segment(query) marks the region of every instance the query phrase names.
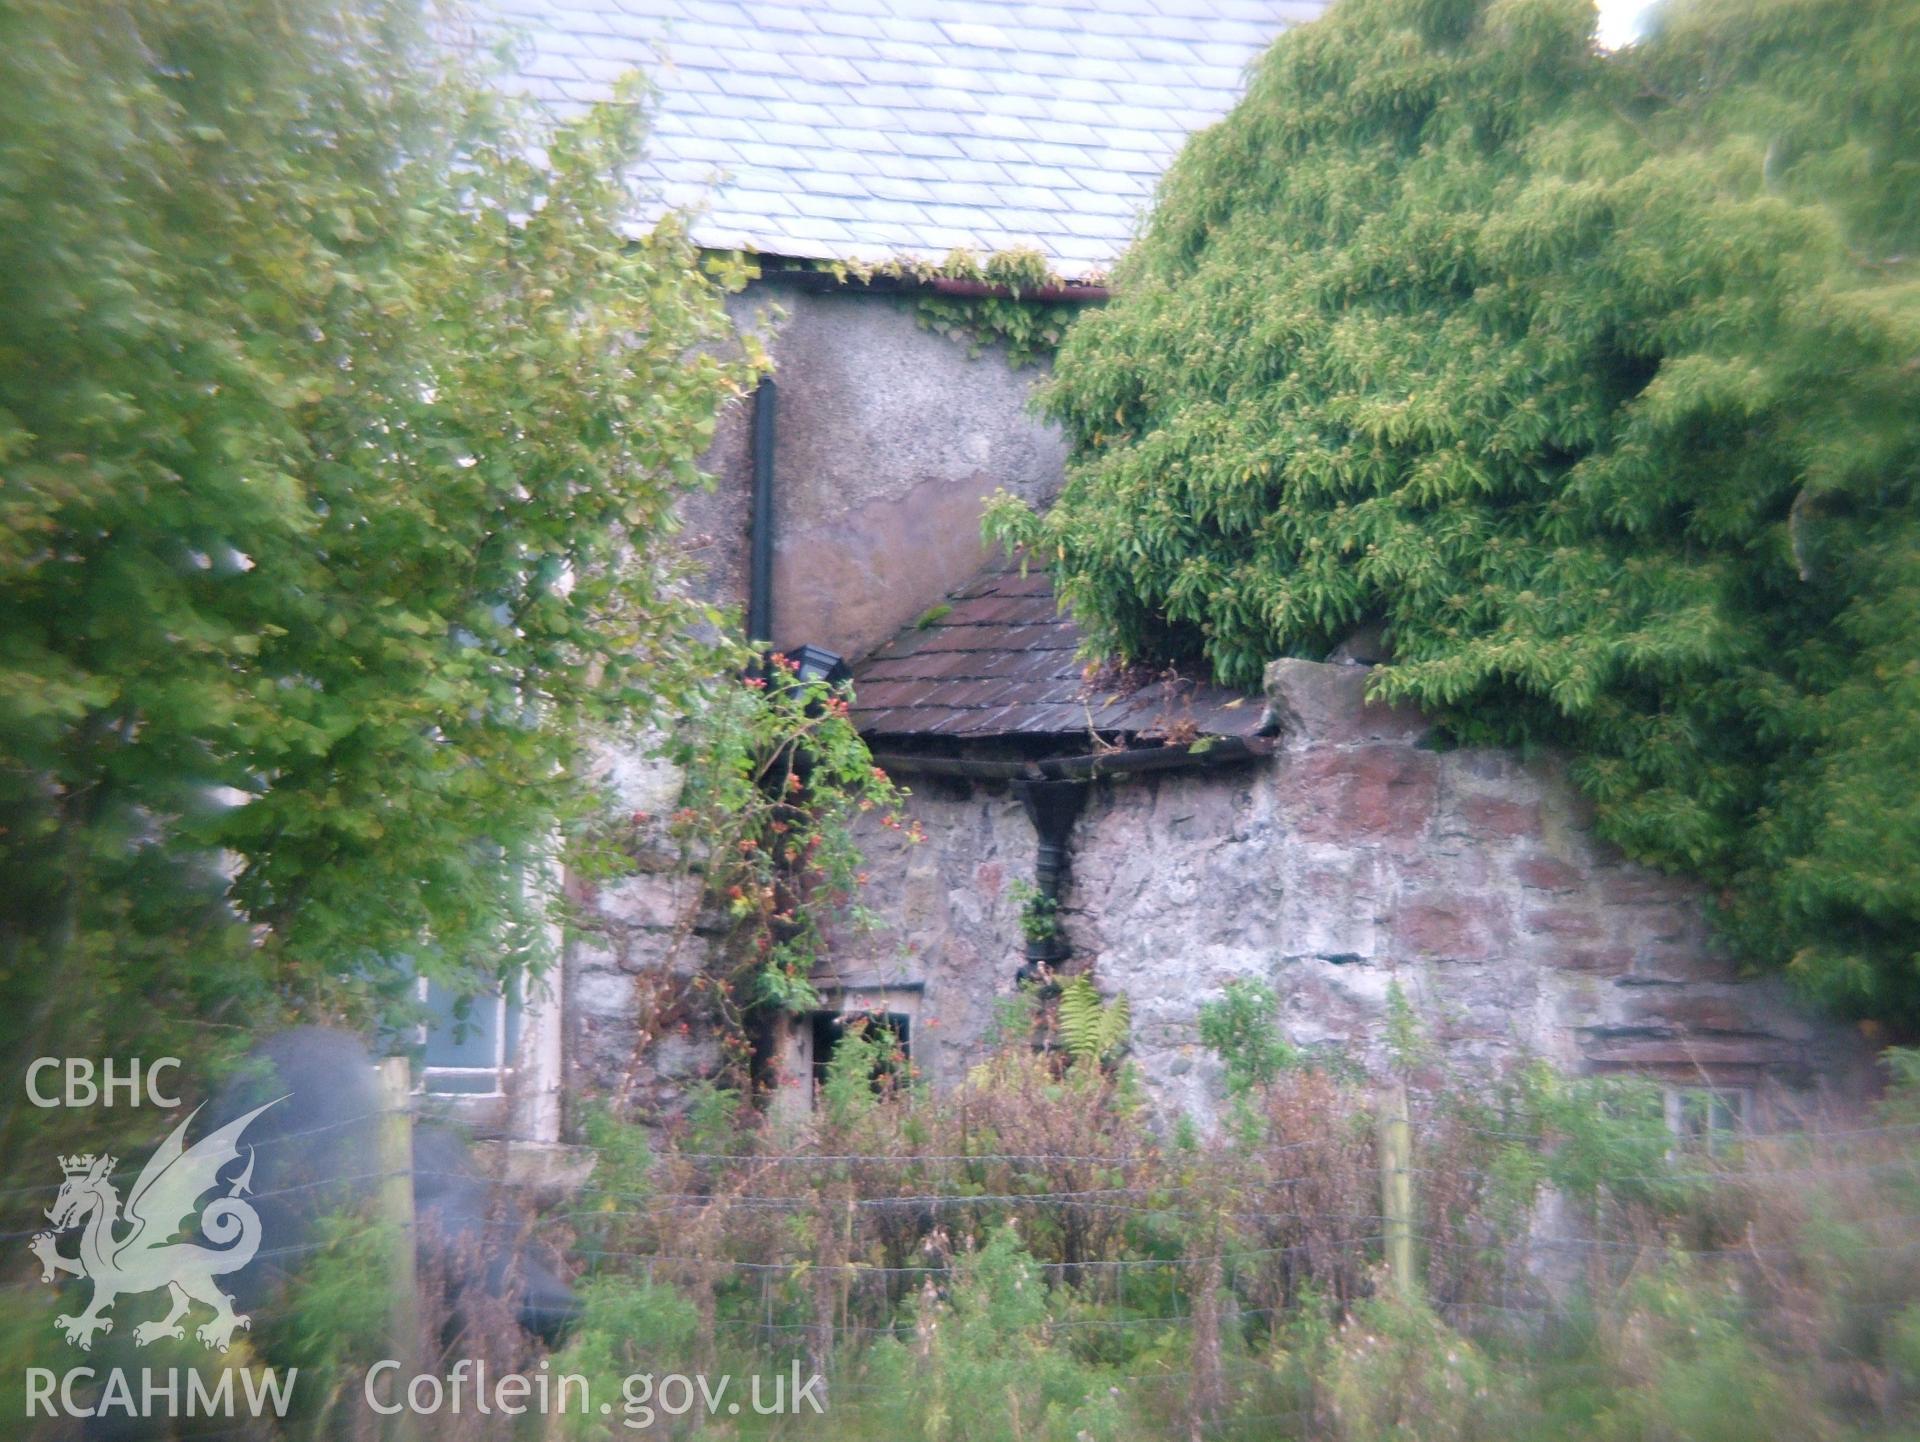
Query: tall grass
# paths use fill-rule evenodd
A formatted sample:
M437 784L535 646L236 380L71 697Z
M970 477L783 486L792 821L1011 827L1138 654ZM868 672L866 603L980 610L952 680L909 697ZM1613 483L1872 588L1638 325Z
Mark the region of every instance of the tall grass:
M1454 1082L1412 1044L1399 1057L1413 1103L1416 1277L1407 1297L1384 1274L1375 1090L1357 1072L1272 1047L1243 1028L1214 1029L1217 1047L1245 1046L1220 1123L1209 1129L1150 1114L1125 1065L1064 1051L1029 1007L1011 1013L998 1046L955 1091L929 1096L887 1052L891 1039L855 1032L836 1052L810 1121L782 1126L728 1091L702 1087L677 1130L663 1137L603 1113L588 1120L594 1179L538 1225L573 1257L583 1315L555 1354L520 1331L488 1257L447 1257L421 1270L416 1352L430 1373L482 1358L490 1371L582 1373L615 1411L548 1420L467 1412L412 1419L414 1438L466 1442L632 1435L622 1384L638 1374L824 1375L826 1416L654 1415L645 1436L679 1438L829 1437L860 1442L1122 1442L1126 1439L1328 1439L1332 1442L1791 1442L1920 1437L1920 1053L1889 1052L1890 1087L1872 1113L1843 1119L1815 1112L1699 1151L1668 1134L1659 1088L1639 1080L1564 1077L1543 1066ZM301 1367L298 1422L247 1436L358 1439L385 1435L359 1397L365 1368L392 1348L384 1242L345 1216L321 1222L302 1268L219 1365ZM54 1294L21 1274L0 1343L15 1362L64 1366L49 1322Z
M570 1357L616 1373L661 1363L633 1307L691 1320L680 1343L686 1364L751 1372L798 1358L828 1375L832 1409L818 1436L975 1441L1226 1436L1352 1439L1789 1439L1911 1436L1920 1422L1919 1080L1910 1054L1890 1054L1896 1082L1876 1114L1844 1125L1817 1114L1701 1152L1667 1133L1660 1090L1645 1081L1564 1078L1541 1066L1468 1087L1414 1072L1418 1286L1410 1300L1383 1285L1374 1097L1364 1081L1290 1056L1279 1068L1249 1068L1217 1133L1156 1129L1124 1070L1064 1059L1018 1028L955 1092L939 1097L870 1082L873 1057L838 1055L813 1124L782 1131L724 1094L712 1094L683 1133L657 1145L606 1117L595 1123L601 1178L572 1218L592 1297ZM728 1418L711 1435L747 1435L775 1424Z

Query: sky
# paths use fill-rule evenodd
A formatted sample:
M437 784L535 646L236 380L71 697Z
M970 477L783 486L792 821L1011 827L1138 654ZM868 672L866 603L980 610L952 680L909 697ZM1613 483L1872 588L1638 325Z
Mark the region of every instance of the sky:
M1599 12L1598 41L1606 48L1613 49L1637 39L1645 13L1652 9L1657 0L1595 0Z

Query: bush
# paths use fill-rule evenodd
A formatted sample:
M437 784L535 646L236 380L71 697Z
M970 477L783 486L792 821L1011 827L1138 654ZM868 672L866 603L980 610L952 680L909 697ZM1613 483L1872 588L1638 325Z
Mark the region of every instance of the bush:
M161 1055L140 1038L187 1024L203 1067L290 1007L370 1013L405 1003L416 970L471 991L540 959L545 879L558 833L586 816L580 765L589 728L665 716L712 660L686 640L704 613L681 595L664 544L722 402L752 378L719 350L732 339L721 296L675 221L627 237L642 116L632 92L558 129L536 124L454 60L415 0L225 0L153 6L26 0L0 14L0 280L0 469L0 852L10 879L0 993L22 1055Z
M1905 779L1920 773L1920 685L1911 639L1920 625L1920 313L1914 281L1920 248L1920 111L1904 78L1920 66L1920 11L1901 2L1674 0L1650 40L1616 55L1595 52L1586 0L1349 0L1277 41L1228 120L1192 139L1166 178L1146 234L1117 272L1115 301L1073 329L1043 403L1075 443L1068 486L1045 518L1003 500L993 525L1050 562L1092 645L1129 661L1189 661L1246 687L1276 655L1322 657L1356 626L1380 621L1398 664L1374 671L1373 695L1420 704L1462 742L1568 746L1606 834L1643 859L1705 875L1721 892L1739 946L1842 1006L1893 1020L1920 1018L1920 804Z
M1204 1003L1199 1012L1200 1042L1220 1057L1225 1069L1225 1080L1230 1095L1238 1096L1271 1082L1296 1059L1291 1047L1281 1038L1277 1023L1278 1001L1271 989L1259 982L1237 979L1228 982L1221 1000Z

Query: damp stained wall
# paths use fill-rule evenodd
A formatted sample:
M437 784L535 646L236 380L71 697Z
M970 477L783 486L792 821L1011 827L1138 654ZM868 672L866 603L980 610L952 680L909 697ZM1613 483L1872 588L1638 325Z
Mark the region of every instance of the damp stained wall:
M1062 485L1067 446L1059 431L1030 414L1028 400L1045 367L1011 368L999 346L972 356L966 343L919 327L911 297L835 292L816 294L763 282L732 299L735 322L761 336L775 363L776 407L773 640L780 648L812 643L856 660L968 581L988 558L979 533L984 500L999 488L1043 505ZM704 467L717 478L713 492L691 498L685 507L686 539L713 600L745 608L752 490L752 401L734 404L723 414Z
M988 557L979 526L984 499L999 487L1042 504L1059 491L1067 448L1058 431L1029 414L1028 400L1045 367L1012 368L997 346L972 356L968 344L919 327L911 298L857 293L814 293L758 282L729 301L735 323L758 334L774 360L777 403L773 641L781 647L812 643L857 660L971 579ZM671 1116L683 1105L688 1086L718 1068L717 1040L684 1005L689 983L706 961L721 921L699 912L697 888L668 849L641 829L634 842L634 873L602 884L571 883L575 919L563 952L565 1086L570 1126L586 1096L620 1097L641 1116ZM752 499L752 400L743 399L724 410L703 467L716 483L683 503L681 541L705 599L745 612ZM638 739L604 746L600 765L620 813L661 817L673 810L679 777Z

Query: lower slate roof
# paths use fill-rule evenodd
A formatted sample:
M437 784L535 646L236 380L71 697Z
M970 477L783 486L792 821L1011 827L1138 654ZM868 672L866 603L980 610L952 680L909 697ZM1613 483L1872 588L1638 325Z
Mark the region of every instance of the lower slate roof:
M1018 559L997 559L922 623L904 629L891 642L854 668L853 718L864 736L898 739L940 737L974 740L1011 737L1086 736L1089 731L1146 740L1255 735L1262 709L1257 700L1220 687L1167 675L1129 687L1093 676L1077 656L1083 637L1073 618L1058 605L1049 576L1038 568L1023 574Z

